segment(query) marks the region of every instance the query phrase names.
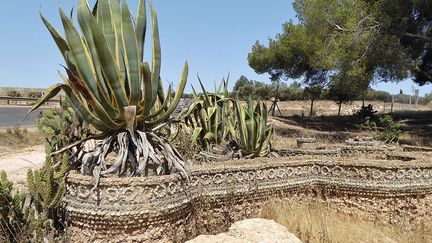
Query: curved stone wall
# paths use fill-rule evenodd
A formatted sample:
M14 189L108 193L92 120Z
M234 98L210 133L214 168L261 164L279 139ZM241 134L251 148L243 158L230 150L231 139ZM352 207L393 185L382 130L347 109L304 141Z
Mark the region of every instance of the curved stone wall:
M432 164L428 161L382 161L378 160L333 158L324 160L317 159L301 160L282 158L273 159L230 162L216 165L212 168L195 168L190 171L190 182L183 181L179 175L145 178L103 178L97 188L93 188L92 178L72 172L68 177L64 203L68 221L68 237L75 240L102 241L108 240L121 242L148 241L182 242L199 234L223 230L234 221L258 215L261 205L271 198L294 198L304 194L324 198L342 210L352 210L366 217L378 217L387 222L401 221L398 215L405 221L414 222L432 219L431 214L427 208L432 201Z

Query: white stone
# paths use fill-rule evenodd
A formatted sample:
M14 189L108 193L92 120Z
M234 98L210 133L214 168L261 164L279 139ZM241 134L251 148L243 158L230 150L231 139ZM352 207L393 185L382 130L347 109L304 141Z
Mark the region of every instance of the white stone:
M259 218L255 218L236 222L231 226L228 232L215 235L201 235L187 242L190 243L233 243L231 242L240 243L300 243L301 241L293 234L288 231L287 228L279 224L272 220L261 219Z

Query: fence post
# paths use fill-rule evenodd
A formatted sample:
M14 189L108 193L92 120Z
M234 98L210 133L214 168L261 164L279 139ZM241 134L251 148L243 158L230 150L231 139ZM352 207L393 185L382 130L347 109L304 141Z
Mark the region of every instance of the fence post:
M393 114L394 98L394 93L392 96L391 110L391 112L389 113Z

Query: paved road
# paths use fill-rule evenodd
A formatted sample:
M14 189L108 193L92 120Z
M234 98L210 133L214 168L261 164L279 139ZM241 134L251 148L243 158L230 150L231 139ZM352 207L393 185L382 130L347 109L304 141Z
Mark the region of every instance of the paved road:
M19 125L24 126L35 125L35 119L44 108L35 110L25 119L24 120L25 115L29 109L29 107L0 107L0 127L12 127L16 125L17 124L21 124Z
M35 125L35 119L43 109L48 109L44 108L38 109L34 111L24 120L25 115L30 107L26 106L21 107L17 106L10 107L6 106L0 106L0 128L12 127L19 123L22 126L28 126ZM184 100L182 99L179 104L175 112L176 113L180 113L181 109L189 107L193 100Z

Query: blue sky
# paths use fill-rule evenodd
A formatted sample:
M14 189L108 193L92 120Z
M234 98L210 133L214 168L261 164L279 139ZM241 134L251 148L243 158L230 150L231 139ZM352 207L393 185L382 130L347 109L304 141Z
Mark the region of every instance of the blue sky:
M268 75L258 75L248 66L247 56L256 40L267 44L267 38L274 36L281 31L282 24L291 19L295 20L295 13L292 7L292 1L284 0L221 0L217 1L189 0L155 0L154 4L158 13L162 50L162 77L164 81L170 81L176 84L180 77L184 61L188 60L190 68L188 83L197 86L197 72L208 87L213 87L213 81L217 82L229 73L231 86L242 74L251 79L268 82ZM61 4L68 12L79 0L31 0L27 1L5 1L0 9L0 29L1 33L0 52L0 86L27 87L47 87L60 81L57 75L57 70L63 62L62 58L48 32L43 25L39 17L39 10L62 32L58 10ZM393 92L398 92L402 88L406 94L411 91L412 81L405 81L398 84L394 83L378 84L377 89ZM421 94L432 92L432 85L420 87ZM145 59L150 60L150 45L147 41ZM137 0L128 0L129 6L134 10L137 5ZM189 86L186 92L191 92Z

